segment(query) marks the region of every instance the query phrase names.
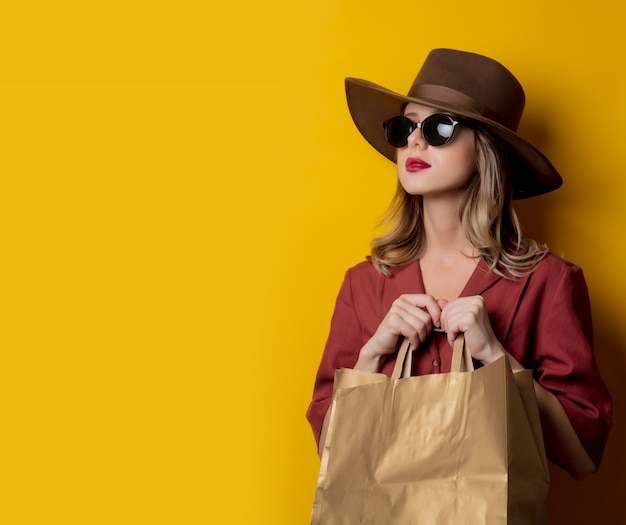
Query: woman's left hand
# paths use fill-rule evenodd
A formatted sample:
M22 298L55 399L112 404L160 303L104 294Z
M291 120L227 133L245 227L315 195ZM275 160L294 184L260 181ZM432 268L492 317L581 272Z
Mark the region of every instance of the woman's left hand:
M505 355L506 351L494 334L484 301L483 296L473 296L469 297L462 297L448 302L438 301L442 308L441 319L441 328L447 332L447 337L452 346L458 333L463 331L465 338L465 343L473 358L478 360L485 364L490 363Z

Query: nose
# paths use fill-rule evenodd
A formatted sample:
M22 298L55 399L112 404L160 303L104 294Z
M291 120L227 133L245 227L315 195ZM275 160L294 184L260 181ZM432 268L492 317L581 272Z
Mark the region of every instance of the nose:
M412 147L415 147L419 149L424 149L427 145L422 135L420 123L417 126L409 136L407 139L407 144Z

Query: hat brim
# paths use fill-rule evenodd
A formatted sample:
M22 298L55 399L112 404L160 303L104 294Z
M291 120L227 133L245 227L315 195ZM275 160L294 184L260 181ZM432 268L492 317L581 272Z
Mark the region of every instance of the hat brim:
M548 159L537 149L514 132L474 111L452 106L443 102L431 99L410 97L396 93L374 83L361 79L347 78L345 84L348 105L353 121L364 138L379 152L394 163L396 159L396 149L387 142L382 124L388 118L401 114L404 104L412 102L447 111L454 115L478 122L503 142L509 151L509 168L512 179L514 199L522 199L544 194L557 189L562 185L562 178Z

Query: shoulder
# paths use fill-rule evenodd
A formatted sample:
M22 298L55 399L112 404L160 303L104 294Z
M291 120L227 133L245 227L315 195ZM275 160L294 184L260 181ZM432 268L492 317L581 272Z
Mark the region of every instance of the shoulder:
M538 280L553 279L558 276L573 275L580 275L582 278L583 270L577 265L549 251L544 258L539 263L531 275L532 280Z
M354 282L363 283L367 282L372 283L383 283L389 281L396 281L402 279L405 274L411 274L415 272L415 267L418 265L418 261L405 266L391 268L391 275L387 276L378 271L375 267L370 256L367 256L364 260L348 269L346 273L348 279Z
M407 266L392 268L390 277L378 272L370 257L348 269L339 296L339 303L354 311L368 334L372 335L393 302L404 293L423 293L423 288L416 267L419 263L413 263Z
M345 273L344 281L342 287L344 291L350 290L350 294L360 294L367 290L373 290L379 287L386 277L377 271L372 262L369 256L366 259L351 267Z
M498 301L514 302L522 301L528 304L541 303L548 305L553 305L568 298L578 297L584 298L588 293L586 284L582 269L575 264L549 251L530 273L522 277L499 278L489 289L488 295L497 297Z
M528 285L531 290L535 290L535 293L548 297L551 296L555 299L559 296L579 296L582 298L586 297L588 293L587 286L582 268L575 264L552 253L548 253L531 274L528 278Z
M377 271L373 264L370 256L367 256L366 259L358 263L347 270L346 274L352 281L368 281L384 279L386 277Z

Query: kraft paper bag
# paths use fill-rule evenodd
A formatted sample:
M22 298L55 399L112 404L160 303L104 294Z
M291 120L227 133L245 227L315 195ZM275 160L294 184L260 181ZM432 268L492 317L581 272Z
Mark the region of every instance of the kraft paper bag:
M508 360L504 358L475 370L461 334L455 343L451 373L409 377L411 353L407 340L402 344L392 377L347 369L336 370L335 386L311 519L311 525L440 525L545 524L549 475L532 378L530 371L512 373Z

